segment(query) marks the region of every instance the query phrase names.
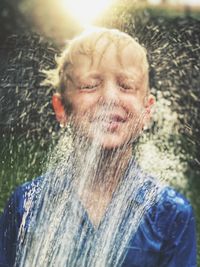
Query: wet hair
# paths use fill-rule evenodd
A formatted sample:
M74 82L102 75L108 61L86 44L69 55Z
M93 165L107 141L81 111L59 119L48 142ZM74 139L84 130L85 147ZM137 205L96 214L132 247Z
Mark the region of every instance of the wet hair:
M68 71L71 67L73 70L73 65L78 55L85 55L90 58L92 63L93 59L98 52L100 62L105 52L110 45L114 44L117 49L117 56L120 63L120 54L123 49L129 45L135 46L135 53L140 57L142 70L144 74L147 73L147 80L148 78L148 71L149 65L148 63L146 49L142 46L132 37L126 33L120 31L116 29L96 28L96 27L91 29L84 32L78 36L68 42L67 46L64 50L60 57L56 57L57 68L49 70L44 70L43 73L45 73L46 77L42 84L45 85L50 86L55 89L58 93L63 94L67 88L67 80L71 78ZM98 44L102 39L106 39L106 43L100 47L102 48L97 50Z

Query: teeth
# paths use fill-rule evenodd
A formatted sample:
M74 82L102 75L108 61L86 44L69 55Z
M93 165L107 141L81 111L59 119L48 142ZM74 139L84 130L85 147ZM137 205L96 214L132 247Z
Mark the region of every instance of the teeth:
M103 122L110 123L114 122L123 123L127 120L117 115L115 117L115 115L113 116L101 116L90 119L90 122L96 122L94 121L99 122Z

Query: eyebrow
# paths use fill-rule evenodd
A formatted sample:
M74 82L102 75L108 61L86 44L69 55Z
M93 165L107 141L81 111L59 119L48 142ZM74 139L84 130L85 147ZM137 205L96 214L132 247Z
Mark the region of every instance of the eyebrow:
M68 74L67 77L73 84L76 84L78 81L78 83L89 78L97 79L101 79L102 80L101 72L97 71L89 71L85 73L81 75L82 74L74 74L73 76ZM135 80L141 79L136 71L115 71L116 77L119 79L127 79L137 81Z
M74 84L76 84L82 82L84 80L86 80L90 78L102 80L100 73L95 71L91 71L93 72L84 73L83 75L78 74L80 75L74 75L74 77L70 76L68 77L70 77L70 81Z
M97 71L92 71L84 73L84 75L77 75L77 78L81 78L85 79L86 78L91 78L89 77L94 78L99 78L101 75L101 73Z
M124 72L119 72L118 75L119 78L124 79L136 80L140 78L137 72L123 71Z

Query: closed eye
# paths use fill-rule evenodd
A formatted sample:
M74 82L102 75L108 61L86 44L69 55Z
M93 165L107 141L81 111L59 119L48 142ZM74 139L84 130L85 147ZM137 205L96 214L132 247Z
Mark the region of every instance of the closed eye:
M136 87L132 84L121 82L123 83L119 83L120 88L122 88L124 90L130 90L135 91L136 89Z
M93 89L99 86L99 84L88 84L84 85L82 85L78 88L81 90L84 90Z

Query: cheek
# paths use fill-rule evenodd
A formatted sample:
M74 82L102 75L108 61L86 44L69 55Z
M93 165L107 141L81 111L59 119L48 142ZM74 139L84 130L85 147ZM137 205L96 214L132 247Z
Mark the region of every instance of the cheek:
M84 94L79 93L71 98L72 107L73 109L73 113L79 115L83 115L87 113L94 112L98 104L98 99L93 95L91 93L86 95Z
M134 117L135 116L137 117L141 115L142 117L143 113L144 115L145 109L144 105L142 101L133 97L130 97L130 98L123 102L123 106L127 113Z

